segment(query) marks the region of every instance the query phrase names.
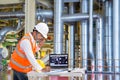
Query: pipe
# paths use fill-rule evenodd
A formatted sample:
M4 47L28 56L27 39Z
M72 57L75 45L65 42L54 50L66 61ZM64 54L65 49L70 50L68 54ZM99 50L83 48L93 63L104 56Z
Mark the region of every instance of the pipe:
M25 17L25 13L23 12L8 12L6 13L0 13L0 18L24 18ZM37 10L36 15L36 16L40 16L48 18L53 18L53 11L51 10Z
M9 12L5 13L0 13L0 18L15 18L20 17L24 17L26 15L22 12Z
M89 15L84 13L85 14L78 13L74 13L76 14L68 14L70 15L65 14L61 17L62 21L69 22L73 22L83 20L87 20L89 17Z
M74 13L76 14L72 14L66 15L66 14L61 17L61 20L65 22L74 22L82 20L88 20L89 19L89 15L84 13L85 14L78 13ZM100 15L96 14L93 14L93 18L95 19L99 19Z
M113 57L112 50L113 52L112 48L113 44L112 46L112 2L108 1L106 1L105 4L105 12L104 10L105 14L105 31L106 35L105 36L105 42L106 40L105 45L106 49L105 47L106 51L105 49L106 58L107 66L108 66L107 71L112 72L113 70L112 65L113 67ZM112 80L112 76L110 74L109 79L110 80Z
M82 53L81 51L82 55L82 67L86 69L87 71L88 69L88 20L82 20L81 23L81 37L80 41L81 39L80 43L82 50L81 49ZM81 7L81 11L84 15L85 12L87 15L89 10L88 5L88 0L82 0L81 2L81 6L80 9ZM88 76L87 78L87 75L85 75L84 80L87 80Z
M90 0L89 5L89 51L91 55L94 55L93 50L93 0Z
M96 31L97 35L96 33L96 47L97 45L96 50L96 57L97 61L96 59L96 64L98 68L97 67L97 71L102 72L103 70L103 27L102 18L100 18L96 20L96 27L97 25Z
M89 0L89 53L91 61L91 71L94 72L95 70L95 61L93 47L93 0ZM93 77L92 80L95 80L95 77ZM93 73L92 76L95 76ZM100 77L100 79L101 79L101 78Z
M103 68L104 66L104 62L103 58L104 60L103 55L103 36L104 38L103 33L103 24L102 20L103 22L102 18L98 19L96 21L96 27L97 25L96 30L96 34L97 32L96 37L96 68L97 66L96 71L101 72L105 69ZM99 80L103 80L103 75L101 75L96 78Z
M75 28L74 24L70 24L69 29L70 36L69 39L70 37L69 41L69 45L70 49L69 47L70 59L70 68L74 68L75 66L74 67L75 63L75 49L74 51L75 43L74 45L75 40L74 29Z
M81 32L82 30L81 37L80 41L81 40L80 42L82 43L80 44L82 49L82 60L83 58L82 63L82 67L85 67L86 69L87 70L88 70L87 67L89 65L87 64L88 62L87 58L88 60L88 20L82 20L81 23L81 30L82 28ZM81 11L84 15L85 12L87 15L88 11L88 0L82 0L81 5Z
M16 33L20 32L24 27L23 26L24 24L21 25L21 21L19 19L18 26L16 27L3 27L0 31L0 42L3 42L5 38L5 36L7 33L12 31Z
M69 39L70 37L69 41L69 45L70 49L69 47L70 60L70 68L74 68L74 63L75 65L74 61L75 63L74 59L75 61L74 56L75 54L74 53L75 49L74 51L75 43L74 45L75 40L74 29L75 28L74 24L70 24L69 29L69 35L70 35ZM74 14L74 3L69 3L69 14Z
M119 8L120 6L120 0L113 0L113 47L114 61L114 71L116 72L120 72L120 67L119 69L120 65L120 53L119 55L120 51L119 48L120 50L120 43L119 45L120 39L120 32L119 34L120 28L119 29L120 25L120 18L119 20L120 12ZM119 77L115 77L118 78L115 80L119 80Z
M106 55L107 65L108 67L109 65L108 70L109 71L111 72L112 70L113 72L112 67L113 66L112 63L113 56L112 51L112 5L110 1L106 1L105 4L105 15L106 19L105 17L106 22L105 20L106 24L105 22L106 32L105 30L106 34L105 38L106 42L105 41L106 45L106 49L105 47L106 51Z
M37 10L36 16L40 16L48 18L51 18L49 19L53 18L53 11L51 10Z
M63 0L54 0L54 54L62 54L63 52L63 23L61 19L63 8Z
M15 29L12 27L5 27L1 29L0 32L0 42L3 42L5 38L5 34L10 31L13 31Z
M95 62L94 57L93 44L93 0L90 0L89 3L89 53L92 57L90 58L92 59L91 61L91 65L92 67L91 69L94 73L95 69Z

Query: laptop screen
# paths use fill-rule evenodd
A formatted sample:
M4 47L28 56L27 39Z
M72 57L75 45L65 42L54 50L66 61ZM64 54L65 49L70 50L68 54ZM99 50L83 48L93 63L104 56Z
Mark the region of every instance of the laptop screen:
M68 68L68 54L49 54L49 63L51 68Z

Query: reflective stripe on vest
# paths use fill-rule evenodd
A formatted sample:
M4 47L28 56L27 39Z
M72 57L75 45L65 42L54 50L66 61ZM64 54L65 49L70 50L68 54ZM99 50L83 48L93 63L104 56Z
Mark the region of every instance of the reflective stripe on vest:
M23 69L32 68L32 65L28 66L23 66L15 61L16 60L11 59L11 62L17 66Z
M26 56L18 51L18 48L16 46L15 50L18 55L23 58L26 58Z
M27 56L18 51L18 47L16 47L15 50L18 55L23 58L27 58L25 57ZM31 39L29 38L31 37L27 36L22 37L25 38L29 40Z

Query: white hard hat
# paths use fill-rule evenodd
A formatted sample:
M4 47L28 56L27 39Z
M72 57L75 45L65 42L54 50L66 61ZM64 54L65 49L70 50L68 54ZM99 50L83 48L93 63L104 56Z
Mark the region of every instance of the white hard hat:
M49 29L47 25L48 24L41 22L43 23L38 23L37 26L36 24L34 28L43 35L44 38L47 38L47 36Z

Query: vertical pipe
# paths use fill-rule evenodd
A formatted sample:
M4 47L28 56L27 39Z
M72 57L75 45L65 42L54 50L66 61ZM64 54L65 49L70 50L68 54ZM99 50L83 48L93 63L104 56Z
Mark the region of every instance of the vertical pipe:
M74 68L74 54L75 56L74 51L74 46L75 48L74 43L75 42L74 39L75 41L74 36L75 38L74 31L74 26L75 28L74 24L71 24L70 27L70 47L69 45L70 49L70 68Z
M81 39L81 44L82 48L81 46L82 50L82 59L83 57L82 63L82 67L85 67L87 69L88 64L87 66L87 64L88 60L87 62L88 52L88 21L87 20L83 20L82 22L81 20L81 28L82 34L81 32L81 37L82 41ZM81 5L81 12L84 13L88 13L88 0L82 0Z
M89 53L91 61L91 67L92 65L91 70L93 73L95 70L95 62L94 57L93 44L93 0L89 0ZM92 80L95 80L95 76L96 75L92 74L93 78L92 76Z
M81 39L80 43L82 50L81 49L82 53L82 67L86 68L87 71L88 69L88 20L82 20L81 23L81 37L80 41ZM84 13L88 13L88 0L82 0L81 5L81 12ZM87 75L85 75L84 79L87 80Z
M120 0L113 0L113 47L114 61L114 71L116 72L120 72L120 67L119 69L120 65L120 59L119 61L120 57L119 51L120 52L119 50L120 48L119 44L120 46L119 41L120 43L120 32L119 34L120 28L119 29L120 25L120 19L119 21L120 17L119 19L120 14L119 16L120 12L119 10L120 4ZM116 79L114 80L119 80L119 76L118 76L114 78Z
M75 42L74 39L75 41L74 36L75 38L74 31L74 26L75 28L74 24L70 24L69 30L70 29L69 31L70 35L69 39L70 37L69 41L70 39L69 44L70 49L69 47L70 59L70 68L74 68L74 46L75 48L74 43ZM69 3L69 13L72 14L74 13L74 3Z
M89 53L91 56L92 61L91 59L92 72L93 71L95 71L95 66L94 57L93 44L93 0L90 0L89 5Z
M63 0L54 0L54 52L55 54L59 54L63 53L63 21L62 23L61 18L63 7Z
M108 71L112 71L112 9L111 11L112 7L111 2L110 1L106 1L105 4L105 15L106 19L105 17L106 23L105 24L106 30L105 28L106 32L105 30L106 34L105 38L106 42L106 54L107 60L107 64L109 67L108 66Z
M103 70L103 65L104 67L103 63L104 65L103 60L103 26L102 19L100 16L100 18L96 20L96 27L97 25L96 31L97 35L96 33L96 64L97 68L95 69L99 72L102 72ZM99 77L98 75L98 80L103 80L102 77L102 75L100 75Z
M105 4L105 12L104 10L105 14L105 48L106 46L105 50L106 48L105 52L106 56L107 67L107 71L112 72L113 70L113 66L112 68L113 64L112 66L113 59L112 48L112 5L111 1L106 1ZM110 75L109 78L109 80L112 80L112 75Z
M114 60L115 72L119 72L120 71L119 66L120 66L119 61L119 37L120 39L119 34L119 25L120 27L119 22L119 15L120 17L119 12L119 3L120 1L118 0L113 0L113 48Z

